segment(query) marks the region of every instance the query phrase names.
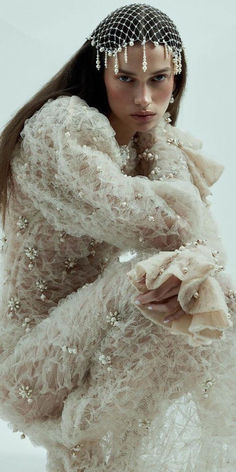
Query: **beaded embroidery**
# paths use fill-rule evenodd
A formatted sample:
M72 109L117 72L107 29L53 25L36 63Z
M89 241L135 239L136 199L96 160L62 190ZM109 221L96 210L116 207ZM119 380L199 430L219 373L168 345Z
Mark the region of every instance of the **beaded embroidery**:
M33 401L31 397L32 395L32 389L27 385L28 386L21 385L18 390L18 392L19 396L23 399L26 399L28 403L32 403Z
M21 232L22 233L28 226L29 222L27 218L23 216L21 216L18 218L17 225L19 229L18 233L17 231L17 236L19 236Z
M31 270L33 267L34 266L33 263L38 256L38 252L37 248L29 246L30 247L26 247L24 250L26 257L28 257L30 259L30 263L28 264L28 268Z
M104 366L108 365L108 367L106 369L108 372L112 370L111 363L111 357L109 355L105 356L104 354L100 354L98 357L98 361Z
M109 312L109 313L106 317L106 319L107 323L111 325L112 326L119 326L119 322L121 319L120 313L117 312L119 311L114 311L116 312Z
M79 259L77 258L73 258L69 257L65 259L64 264L67 272L71 271L78 263Z
M8 306L10 310L9 313L9 318L12 318L17 312L20 308L20 302L18 298L16 297L11 297L8 302Z
M38 279L36 282L36 286L39 290L41 293L40 298L44 301L46 299L46 295L43 293L46 289L47 291L47 285L46 281L42 279Z

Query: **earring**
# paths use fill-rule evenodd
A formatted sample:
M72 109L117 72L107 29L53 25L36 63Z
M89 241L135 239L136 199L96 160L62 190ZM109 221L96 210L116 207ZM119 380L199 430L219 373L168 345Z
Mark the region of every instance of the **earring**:
M174 101L173 93L170 99L170 103L173 103Z

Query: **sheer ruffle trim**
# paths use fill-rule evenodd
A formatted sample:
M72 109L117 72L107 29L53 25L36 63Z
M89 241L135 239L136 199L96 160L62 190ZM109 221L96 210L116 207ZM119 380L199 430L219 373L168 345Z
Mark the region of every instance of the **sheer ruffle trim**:
M211 195L211 191L209 190L209 186L213 185L219 178L223 172L224 166L207 157L200 154L197 150L193 150L186 146L181 147L187 158L187 163L194 183L199 190L202 198L204 198L208 195Z
M212 194L209 187L213 185L220 177L224 170L224 165L206 156L202 150L203 145L201 140L195 137L188 132L171 125L170 113L166 112L158 124L153 129L146 133L138 133L138 143L140 147L144 149L147 142L152 143L150 147L149 152L159 153L161 145L162 153L170 150L170 145L173 145L180 149L184 155L193 183L198 189L203 200L205 200L205 197Z
M208 157L202 154L202 141L196 138L189 133L172 126L168 126L172 136L177 139L179 147L181 148L184 153L186 157L188 166L193 180L194 185L198 188L202 198L204 198L208 195L211 195L211 192L209 188L211 186L219 179L222 174L225 166Z
M175 251L162 251L157 254L137 263L135 267L130 271L127 274L131 282L141 293L159 288L172 274L182 280L178 295L178 300L181 307L185 313L180 319L174 320L167 325L162 322L167 315L154 313L143 306L137 306L144 316L155 323L167 327L174 334L181 334L187 336L187 342L193 346L204 344L211 344L213 339L221 338L225 329L232 326L232 322L228 310L224 294L218 281L214 278L214 274L222 268L216 264L215 254L205 245L198 244L195 247L193 242L186 245Z

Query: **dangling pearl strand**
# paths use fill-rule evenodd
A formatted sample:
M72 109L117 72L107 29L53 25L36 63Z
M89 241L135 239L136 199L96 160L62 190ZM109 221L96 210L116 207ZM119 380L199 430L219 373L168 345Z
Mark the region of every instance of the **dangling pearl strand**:
M105 51L104 62L105 67L107 70L108 63L107 65L108 55L107 51Z
M96 62L96 66L99 71L100 69L100 60L99 53L99 49L97 49Z
M145 37L143 41L142 40L143 50L143 57L142 68L144 72L147 70L147 66L146 53L146 42Z
M128 61L127 49L127 45L125 45L124 50L124 60L126 64Z
M169 53L168 47L167 43L164 43L165 54L166 58L168 57Z
M119 70L118 59L118 55L116 50L115 56L115 60L114 71L115 74L118 74Z

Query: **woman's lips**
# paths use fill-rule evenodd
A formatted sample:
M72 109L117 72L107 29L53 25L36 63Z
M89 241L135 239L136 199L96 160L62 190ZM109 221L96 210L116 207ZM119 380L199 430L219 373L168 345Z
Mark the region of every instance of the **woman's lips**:
M149 115L131 115L132 117L138 121L144 122L149 121L150 121L154 118L155 114L151 114Z

